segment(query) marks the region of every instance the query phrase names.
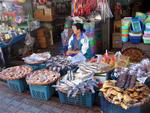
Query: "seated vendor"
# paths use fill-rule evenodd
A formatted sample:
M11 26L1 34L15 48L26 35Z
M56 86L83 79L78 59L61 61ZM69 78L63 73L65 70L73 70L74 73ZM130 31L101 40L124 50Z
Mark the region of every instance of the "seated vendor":
M91 54L90 49L89 40L87 36L85 35L84 31L85 31L83 27L83 24L79 23L74 24L72 26L73 34L69 40L68 45L68 50L66 54L70 56L73 56L79 53L80 51L87 59L91 58Z

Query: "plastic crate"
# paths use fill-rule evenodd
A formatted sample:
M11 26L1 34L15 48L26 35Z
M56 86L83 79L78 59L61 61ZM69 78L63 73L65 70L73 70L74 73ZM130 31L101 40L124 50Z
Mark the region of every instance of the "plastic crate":
M84 94L86 95L78 95L75 97L67 97L67 94L61 93L63 92L58 91L59 99L62 104L66 104L77 105L81 106L90 107L90 109L93 105L95 98L95 94L89 93Z
M8 87L13 90L16 91L20 92L20 93L24 92L27 88L27 84L25 80L26 79L21 79L17 80L7 80Z
M49 100L53 94L54 92L54 88L49 85L41 86L43 85L39 86L41 85L29 85L30 91L32 98L34 98L42 100Z
M46 64L29 64L27 65L31 67L33 71L42 69L46 68Z
M100 108L103 112L108 113L150 113L149 108L150 108L150 104L148 104L148 103L141 106L136 107L132 107L126 110L117 105L113 104L109 102L101 95L99 95L100 97Z
M142 36L129 36L130 42L136 44L141 42L142 40Z

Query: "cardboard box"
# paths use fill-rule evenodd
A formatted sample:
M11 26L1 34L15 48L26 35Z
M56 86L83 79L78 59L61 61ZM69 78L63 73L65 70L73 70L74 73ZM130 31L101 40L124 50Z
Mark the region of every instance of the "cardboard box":
M46 8L44 9L40 9L39 11L39 9L34 12L34 18L40 21L48 21L49 22L54 20L55 18L55 17L54 13L55 15L54 10L53 8Z

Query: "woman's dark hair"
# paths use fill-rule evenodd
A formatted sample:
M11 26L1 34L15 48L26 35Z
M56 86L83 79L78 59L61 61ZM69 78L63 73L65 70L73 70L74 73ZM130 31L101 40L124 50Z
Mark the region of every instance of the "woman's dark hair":
M85 32L85 30L82 23L74 23L73 26L76 26L77 29L80 29L81 32Z

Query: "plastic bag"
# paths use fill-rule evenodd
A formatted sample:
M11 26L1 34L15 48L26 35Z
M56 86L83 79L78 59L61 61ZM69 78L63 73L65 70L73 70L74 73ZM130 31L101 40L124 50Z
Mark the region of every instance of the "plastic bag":
M25 44L23 52L23 55L27 54L28 52L33 50L33 48L35 40L33 37L32 38L28 32L26 35L25 42Z

